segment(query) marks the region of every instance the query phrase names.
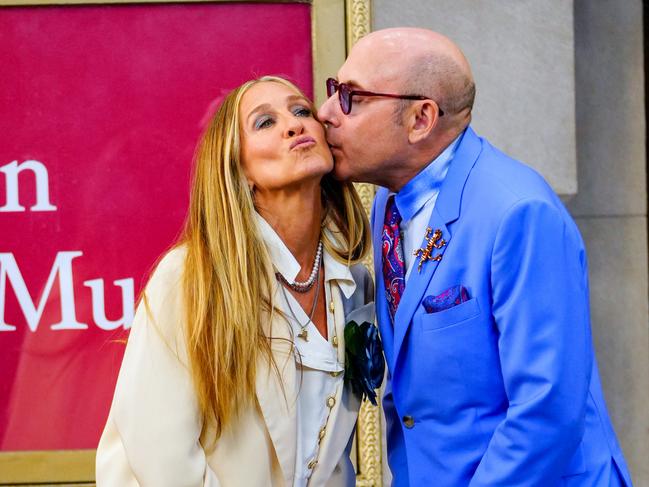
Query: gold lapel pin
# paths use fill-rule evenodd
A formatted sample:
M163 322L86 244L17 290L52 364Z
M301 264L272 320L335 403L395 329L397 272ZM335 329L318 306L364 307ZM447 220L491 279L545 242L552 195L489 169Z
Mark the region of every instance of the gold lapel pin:
M418 274L421 270L423 263L427 261L441 261L442 257L441 253L437 255L432 255L434 249L441 249L446 245L446 241L442 237L443 235L441 230L437 229L433 232L431 228L427 226L425 239L427 240L426 246L416 250L412 253L417 257L419 257Z

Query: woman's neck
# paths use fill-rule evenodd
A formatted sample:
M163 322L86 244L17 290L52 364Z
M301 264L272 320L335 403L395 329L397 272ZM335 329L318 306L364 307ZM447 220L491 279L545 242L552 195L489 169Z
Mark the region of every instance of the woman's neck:
M308 277L311 271L321 231L322 207L320 184L307 190L275 192L271 193L257 194L255 200L257 210L264 219L268 222L285 244L301 266L301 270L296 279L302 280Z

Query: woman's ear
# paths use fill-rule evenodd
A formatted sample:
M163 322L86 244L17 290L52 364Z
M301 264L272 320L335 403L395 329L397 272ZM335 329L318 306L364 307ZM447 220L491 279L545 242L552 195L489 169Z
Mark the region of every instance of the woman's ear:
M251 178L245 166L240 167L242 171L241 173L246 182L246 183L251 194L254 194L255 189L255 185L253 180Z
M434 129L438 123L439 119L439 106L432 100L422 100L421 102L413 103L409 118L408 133L409 142L414 144L426 139Z

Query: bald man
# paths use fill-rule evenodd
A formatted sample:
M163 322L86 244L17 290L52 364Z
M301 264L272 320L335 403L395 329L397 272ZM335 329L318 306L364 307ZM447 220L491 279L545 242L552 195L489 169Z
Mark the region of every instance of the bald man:
M475 92L470 66L459 48L446 37L425 29L379 30L358 41L335 79L327 80L329 98L317 113L328 128L327 136L335 159L335 176L340 179L379 184L372 212L377 315L390 377L383 404L387 422L388 457L395 486L477 487L512 486L631 486L631 480L605 406L591 339L586 253L578 229L557 196L538 173L498 151L469 127Z

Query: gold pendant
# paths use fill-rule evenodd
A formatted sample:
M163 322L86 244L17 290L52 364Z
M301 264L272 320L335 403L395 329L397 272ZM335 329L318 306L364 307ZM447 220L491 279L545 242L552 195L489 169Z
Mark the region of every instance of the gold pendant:
M425 248L423 247L413 252L413 255L419 257L418 273L419 273L424 262L431 260L432 261L441 261L442 257L441 253L434 256L432 255L433 249L440 249L446 245L446 241L442 237L443 235L441 230L436 229L431 236L432 229L427 226L425 239L428 241Z
M306 329L302 329L298 335L298 338L300 338L308 342L308 333Z

